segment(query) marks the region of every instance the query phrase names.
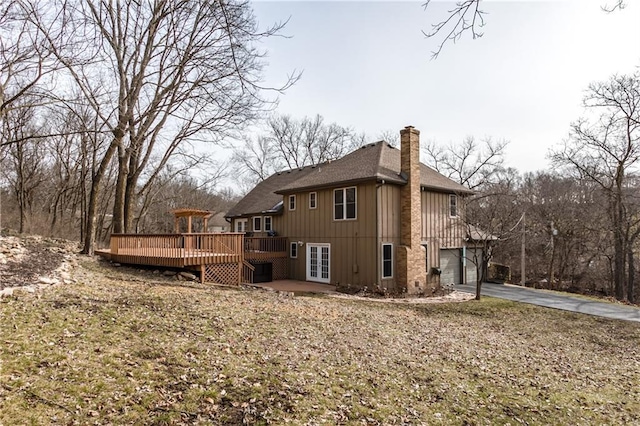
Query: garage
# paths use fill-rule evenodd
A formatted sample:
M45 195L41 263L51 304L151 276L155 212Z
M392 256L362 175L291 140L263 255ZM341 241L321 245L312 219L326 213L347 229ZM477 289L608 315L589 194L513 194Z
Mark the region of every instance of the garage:
M466 271L465 280L467 284L476 284L478 270L475 262L482 263L482 249L478 248L466 248Z
M441 272L440 281L442 285L455 284L459 284L462 282L461 275L462 270L461 253L459 249L440 249L440 266Z

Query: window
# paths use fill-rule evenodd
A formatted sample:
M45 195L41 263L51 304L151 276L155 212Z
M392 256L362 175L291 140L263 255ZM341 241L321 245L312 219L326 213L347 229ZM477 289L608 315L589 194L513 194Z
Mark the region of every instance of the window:
M309 194L309 209L315 209L317 206L317 194L316 192L312 192L310 193Z
M265 216L264 219L264 230L265 232L272 231L272 217L270 216Z
M248 220L246 219L236 219L235 224L235 232L246 232L247 228L247 224Z
M356 219L356 187L349 187L351 188L334 189L334 220Z
M457 217L458 215L457 202L457 196L453 194L452 193L449 197L449 203L450 217Z
M289 198L289 210L295 210L296 208L296 196L294 195L290 195Z
M297 242L291 242L290 247L290 257L293 258L297 258L298 247Z
M253 217L253 231L256 232L260 232L262 229L262 217L258 216L259 217Z
M393 277L393 245L388 243L386 244L382 244L382 278L389 278Z

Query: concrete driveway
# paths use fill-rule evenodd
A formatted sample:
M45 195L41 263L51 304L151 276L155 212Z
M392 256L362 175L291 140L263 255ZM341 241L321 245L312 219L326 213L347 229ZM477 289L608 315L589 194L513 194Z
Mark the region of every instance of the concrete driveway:
M532 289L519 286L484 283L481 290L482 296L488 296L546 307L609 318L630 321L640 322L640 308L633 307L625 305L606 302L601 302L569 295L566 293ZM464 284L453 286L457 290L475 294L475 285L470 285Z

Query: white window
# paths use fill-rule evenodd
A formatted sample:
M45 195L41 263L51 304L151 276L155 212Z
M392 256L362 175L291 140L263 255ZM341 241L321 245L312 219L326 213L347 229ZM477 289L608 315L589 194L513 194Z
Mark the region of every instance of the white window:
M248 220L246 219L236 219L235 224L235 232L246 232L247 230L247 226Z
M449 196L449 207L450 217L457 217L458 215L457 201L457 197L454 193Z
M317 194L316 192L312 192L310 193L309 194L309 209L315 209L317 206Z
M262 217L258 216L257 217L253 217L253 231L256 232L260 232L262 229Z
M290 195L289 198L289 210L293 211L294 210L296 209L296 196L294 195Z
M382 278L393 278L393 245L389 243L384 243L386 244L382 244Z
M272 230L272 217L270 216L265 216L264 219L264 231L267 232Z
M290 247L290 257L293 258L297 258L298 247L297 242L291 242Z
M357 210L356 207L356 187L351 187L334 190L334 220L339 220L356 219Z

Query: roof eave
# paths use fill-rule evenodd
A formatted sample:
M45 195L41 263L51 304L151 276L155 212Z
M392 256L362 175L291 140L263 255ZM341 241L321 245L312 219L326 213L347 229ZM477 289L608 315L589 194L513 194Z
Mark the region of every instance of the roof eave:
M301 187L287 188L275 191L276 194L285 195L298 192L305 192L315 190L331 188L347 186L365 182L375 181L378 179L374 176L371 177L331 182L317 185L312 185Z

